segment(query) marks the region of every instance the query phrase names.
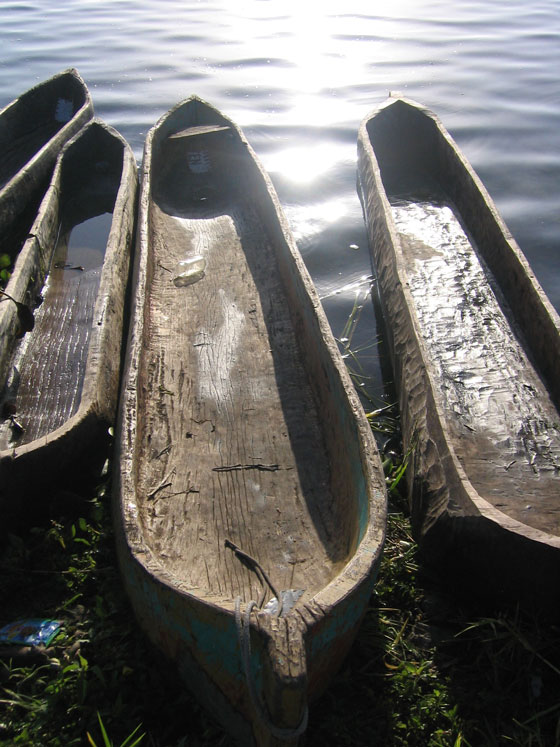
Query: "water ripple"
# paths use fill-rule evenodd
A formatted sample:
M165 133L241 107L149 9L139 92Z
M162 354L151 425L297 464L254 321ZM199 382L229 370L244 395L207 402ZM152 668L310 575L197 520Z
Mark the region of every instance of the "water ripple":
M314 4L293 0L186 3L182 0L66 0L65 4L44 0L4 3L0 31L0 105L5 105L29 86L67 67L77 66L92 90L96 112L123 133L140 159L146 132L166 110L195 92L238 121L272 175L314 279L327 295L329 314L339 322L352 303L347 294L330 292L370 272L360 207L355 190L356 132L361 119L395 89L435 110L481 176L556 306L560 309L559 187L560 181L560 12L557 0L519 0L513 7L510 0L468 0L451 4L442 0L398 0L371 8L360 0ZM360 252L348 252L349 244L360 244Z

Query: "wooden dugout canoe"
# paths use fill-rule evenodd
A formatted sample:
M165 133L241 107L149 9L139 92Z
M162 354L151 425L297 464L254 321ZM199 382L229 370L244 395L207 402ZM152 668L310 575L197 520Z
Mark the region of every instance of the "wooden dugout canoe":
M558 407L560 403L560 321L478 177L436 116L412 101L391 97L361 123L358 142L360 190L385 318L401 410L404 448L411 453L409 480L413 525L427 557L442 568L464 571L464 582L502 601L529 600L555 608L560 587L560 437Z
M0 234L2 238L2 252L15 257L34 218L36 210L47 187L57 157L64 144L93 116L93 104L87 87L75 69L68 69L31 88L0 111Z
M123 579L139 622L158 647L176 664L196 696L242 745L271 744L281 737L294 743L305 727L308 701L321 691L349 648L371 594L384 540L386 505L384 477L372 435L307 272L283 216L274 189L239 128L215 109L194 96L168 112L148 134L143 159L131 326L121 396L114 478L117 545ZM202 258L204 277L189 285L177 287L178 262L195 256ZM282 598L281 616L270 609L271 598ZM270 605L252 609L253 600Z
M118 393L125 293L128 278L136 208L137 176L136 162L129 146L114 129L94 119L65 146L57 161L50 184L28 238L17 259L7 290L10 296L33 310L39 293L43 291L43 301L34 311L34 328L21 338L21 321L15 304L8 298L0 298L0 380L3 384L0 430L0 515L18 517L31 505L38 507L50 477L62 485L67 475L82 469L84 455L94 454L115 418ZM41 289L48 273L46 287Z

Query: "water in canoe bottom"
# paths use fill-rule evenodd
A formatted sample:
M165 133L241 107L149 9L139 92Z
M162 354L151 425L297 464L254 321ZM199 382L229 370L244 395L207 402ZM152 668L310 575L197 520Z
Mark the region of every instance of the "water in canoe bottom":
M48 278L43 289L43 301L35 311L35 325L32 332L27 333L16 350L4 400L10 403L10 410L15 409L17 422L24 430L15 429L9 419L0 425L0 448L4 449L28 443L56 429L77 411L80 402L87 361L89 341L105 252L112 219L112 213L103 212L89 217L79 216L80 222L61 227ZM106 206L93 200L90 212L101 210Z
M550 531L553 512L558 514L555 476L560 466L560 432L557 412L526 351L526 347L511 321L511 313L497 288L491 273L450 205L421 200L393 199L392 210L406 261L407 280L441 400L454 427L458 455L473 485L494 506L523 522L543 531ZM560 532L560 515L556 531Z

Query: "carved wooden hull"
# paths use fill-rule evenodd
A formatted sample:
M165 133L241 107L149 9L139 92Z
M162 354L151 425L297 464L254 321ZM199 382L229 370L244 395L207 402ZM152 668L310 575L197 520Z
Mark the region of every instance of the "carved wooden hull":
M15 258L25 238L40 201L48 185L55 161L62 147L93 115L93 105L88 89L76 70L69 69L33 87L0 111L0 234L3 238L2 251L10 254Z
M196 696L242 745L296 742L306 723L307 702L324 688L351 644L371 594L383 545L386 515L384 479L375 444L310 279L283 217L274 188L238 127L195 96L171 110L148 134L143 159L132 313L118 423L114 485L117 544L123 579L140 624L159 648L174 661ZM178 262L196 259L198 270L186 278ZM264 608L274 597L283 599L281 615ZM250 610L253 599L263 607Z
M19 254L6 291L12 298L0 298L0 380L3 386L0 431L0 512L4 519L34 516L44 500L46 489L51 480L61 486L75 472L83 479L84 458L99 453L99 443L108 439L108 429L115 417L118 394L125 294L128 278L136 208L137 170L132 150L117 132L98 120L92 120L64 147L57 161L52 179L28 238ZM13 299L34 312L34 329L26 332ZM42 292L42 303L36 304Z
M426 555L439 569L464 574L463 583L502 602L533 601L555 608L560 586L560 453L558 406L560 402L560 326L558 317L498 213L488 193L437 117L413 102L392 97L364 120L359 131L359 186L377 278L401 410L404 447L410 453L409 484L413 526Z

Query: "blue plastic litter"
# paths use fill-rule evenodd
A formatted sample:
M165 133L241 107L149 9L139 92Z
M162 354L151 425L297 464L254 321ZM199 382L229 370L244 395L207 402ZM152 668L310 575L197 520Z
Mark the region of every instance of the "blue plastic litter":
M16 644L32 646L41 645L48 646L62 627L62 622L48 619L28 619L24 620L19 620L8 624L0 629L0 644Z

